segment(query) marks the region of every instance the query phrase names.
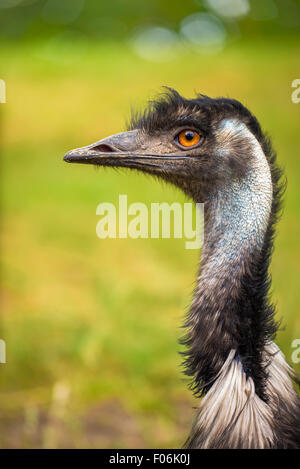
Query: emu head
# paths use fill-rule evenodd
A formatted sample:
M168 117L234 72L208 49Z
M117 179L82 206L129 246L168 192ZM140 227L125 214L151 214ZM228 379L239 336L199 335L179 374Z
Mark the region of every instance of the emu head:
M66 162L90 164L101 166L123 167L134 169L157 176L179 187L196 201L206 201L221 186L227 185L234 179L243 177L252 165L253 142L265 144L258 122L244 106L236 100L221 98L214 99L201 95L194 99L189 100L182 97L174 90L169 89L155 101L151 102L143 113L132 117L128 131L113 135L86 146L69 151L64 157Z

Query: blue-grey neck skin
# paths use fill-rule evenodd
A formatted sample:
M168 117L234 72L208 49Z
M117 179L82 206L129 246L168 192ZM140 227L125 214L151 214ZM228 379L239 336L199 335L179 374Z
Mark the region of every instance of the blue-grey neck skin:
M203 249L201 255L201 266L198 281L198 289L204 293L211 293L215 296L218 291L224 295L229 292L222 292L221 280L227 280L228 287L232 282L232 289L237 294L237 283L245 272L251 256L257 255L263 246L265 233L269 222L272 200L272 184L270 170L264 154L260 145L244 124L232 121L221 122L222 133L218 132L218 139L224 143L224 133L227 141L232 141L232 134L251 141L251 167L244 178L233 178L212 193L207 203L207 212L208 220L205 226L205 237ZM224 145L219 151L223 158L230 149L230 145L227 149ZM195 303L199 300L196 289ZM216 305L216 314L221 305ZM224 313L222 304L222 315Z
M218 149L221 158L230 152L233 138L247 140L251 149L251 165L246 175L242 178L234 177L228 181L216 191L212 195L209 201L210 216L213 220L209 227L211 233L208 233L208 238L202 254L203 258L207 257L207 246L210 252L210 238L213 239L218 234L220 238L215 247L213 260L224 267L243 258L242 253L260 250L262 246L270 215L272 200L272 183L270 169L261 146L245 125L232 120L225 120L221 124L217 134L217 143L224 145ZM223 143L228 142L227 148Z

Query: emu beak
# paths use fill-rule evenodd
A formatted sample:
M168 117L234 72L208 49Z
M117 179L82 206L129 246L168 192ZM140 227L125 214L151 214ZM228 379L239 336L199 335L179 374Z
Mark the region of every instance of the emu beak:
M72 163L103 165L118 165L122 166L122 161L127 161L135 156L138 145L137 140L137 130L131 130L133 131L124 132L110 136L104 139L98 141L90 145L72 150L65 154L64 161Z
M124 132L107 137L90 145L72 150L65 154L64 161L71 163L91 164L100 166L124 167L137 169L148 172L160 172L165 169L164 155L157 155L142 153L137 151L139 147L138 136L138 130L131 130L133 131Z

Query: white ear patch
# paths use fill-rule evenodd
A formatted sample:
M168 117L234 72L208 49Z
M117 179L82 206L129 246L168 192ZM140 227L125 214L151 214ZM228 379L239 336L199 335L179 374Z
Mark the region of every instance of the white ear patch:
M272 197L272 185L270 168L262 148L258 140L245 124L234 119L225 119L221 122L216 135L217 145L221 153L226 154L231 154L233 142L239 141L240 143L245 142L251 147L250 163L251 169L255 174L256 178L256 188L269 199L269 203L271 203Z

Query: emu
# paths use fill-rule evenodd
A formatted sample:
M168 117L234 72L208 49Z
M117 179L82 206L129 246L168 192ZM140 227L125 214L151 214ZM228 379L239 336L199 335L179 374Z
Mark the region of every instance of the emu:
M66 162L129 168L153 175L178 187L195 202L205 202L204 244L202 249L200 266L192 302L185 322L186 334L182 341L186 348L184 363L192 391L199 400L199 406L184 448L300 448L300 399L293 386L296 377L274 340L278 326L274 318L275 309L270 299L270 281L269 267L273 246L275 226L279 216L285 184L269 139L263 133L257 119L237 100L198 95L195 99L185 99L174 90L169 89L148 105L144 112L133 115L128 131L113 135L81 148L69 151L64 157Z

